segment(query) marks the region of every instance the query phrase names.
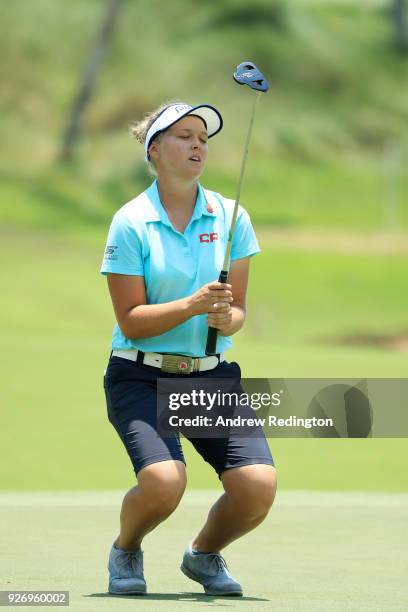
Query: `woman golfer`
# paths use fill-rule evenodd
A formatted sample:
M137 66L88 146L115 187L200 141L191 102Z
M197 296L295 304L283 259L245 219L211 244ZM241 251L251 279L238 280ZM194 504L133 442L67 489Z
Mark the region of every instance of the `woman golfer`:
M234 203L217 193L204 189L199 182L208 155L208 140L222 129L222 117L215 108L206 104L192 107L184 103L170 103L153 112L133 128L133 134L145 147L146 158L157 177L145 191L117 211L110 227L101 273L106 275L117 322L113 332L112 349L104 380L109 420L119 435L131 460L138 482L124 497L120 517L120 533L112 545L109 557L109 592L116 594L146 594L141 545L144 537L175 510L186 487L186 465L178 434L167 439L157 434L156 382L159 377L241 378L239 364L225 360L224 354L232 343L230 337L243 327L246 311L245 301L250 257L260 251L248 214L240 207L232 246L229 282L224 284L216 281L222 267ZM185 575L202 584L207 595L242 595L242 587L228 572L221 550L262 522L273 503L276 487L276 472L265 437L230 437L226 438L191 438L191 442L202 458L214 468L225 491L210 509L206 522L184 551L181 568ZM217 356L205 356L206 338L209 325L218 329Z

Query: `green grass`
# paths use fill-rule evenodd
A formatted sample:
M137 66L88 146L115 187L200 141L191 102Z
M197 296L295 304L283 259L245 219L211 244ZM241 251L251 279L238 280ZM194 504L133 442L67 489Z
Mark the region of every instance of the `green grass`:
M184 576L179 569L184 548L200 529L212 504L220 494L219 490L187 491L176 511L144 540L145 575L149 594L141 600L134 597L112 596L107 593L108 573L106 567L110 547L117 534L120 506L124 491L40 493L0 495L0 518L3 555L0 562L0 588L4 590L70 590L70 609L83 612L141 607L145 610L190 610L197 607L221 607L247 611L276 609L290 612L307 609L319 612L390 610L396 612L406 610L406 551L404 535L406 529L407 495L347 493L278 492L274 506L263 524L223 551L231 574L243 584L245 597L238 599L209 597L204 595L202 587ZM39 563L39 549L45 552Z
M4 147L0 159L0 219L3 254L0 335L6 356L2 370L2 447L9 461L0 464L0 489L116 488L134 480L128 460L106 416L102 385L114 319L104 279L98 273L109 222L115 210L150 184L141 147L127 136L128 125L165 100L179 98L195 103L207 101L220 108L226 122L222 133L212 140L203 185L234 198L251 101L251 92L234 84L230 75L240 58L251 58L261 66L273 86L258 106L241 201L262 233L262 255L252 261L246 328L236 337L230 358L240 361L245 377L405 377L408 363L406 350L345 344L343 336L362 334L399 336L407 332L406 249L392 253L354 248L358 241L388 233L389 240L401 243L408 229L407 178L403 173L408 149L407 60L394 50L387 2L279 2L228 0L221 3L181 1L125 4L83 123L84 131L73 161L64 165L56 162L63 126L101 14L101 2L72 0L69 12L51 0L21 1L0 6L4 34L1 40L0 136ZM406 490L406 440L275 440L271 444L283 489L298 488ZM350 237L350 245L339 251L316 244L306 250L297 245L295 232L288 246L277 247L269 230L317 232L329 238L339 232ZM186 445L192 487L214 487L218 480Z
M63 126L102 11L100 2L73 0L68 13L49 0L3 4L1 11L4 33L0 46L4 61L0 70L3 86L0 95L1 120L0 127L4 153L0 159L2 198L1 223L17 226L54 228L103 226L114 210L145 187L147 180L142 147L127 137L128 124L167 99L184 98L192 102L209 101L219 107L225 118L224 130L212 141L205 184L234 198L251 101L251 91L236 86L230 75L239 58L246 56L259 63L270 80L272 88L258 106L242 200L258 224L324 228L339 227L362 231L380 229L395 222L402 228L408 227L407 179L403 171L408 149L406 90L407 62L393 48L391 19L384 3L320 2L285 3L253 0L249 13L247 3L228 0L218 4L207 0L193 6L190 0L176 0L165 5L157 1L136 5L125 3L91 103L83 119L84 133L74 161L62 168L55 163ZM388 210L394 188L400 192L395 205L400 218L394 221ZM40 19L47 36L40 36L34 24ZM59 41L74 37L77 44L64 47ZM155 31L155 44L151 46L150 33ZM173 70L163 68L163 58Z
M253 259L248 297L249 310L247 323L240 337L256 343L261 336L265 345L306 345L308 349L317 348L327 350L327 342L337 335L356 332L380 332L396 333L406 325L406 313L408 294L400 280L405 276L406 254L380 255L376 254L286 251L261 242L262 254ZM83 333L88 338L108 338L114 319L105 281L99 272L106 237L106 233L97 233L85 240L80 236L56 236L43 232L10 231L1 233L7 266L3 269L3 278L8 290L4 294L0 313L3 333L12 338L25 338L26 334L56 337L75 334L79 339Z
M408 302L408 292L401 283L407 263L407 255L384 255L319 252L303 252L295 247L290 251L280 252L266 246L261 255L255 258L251 274L250 298L253 325L247 328L247 337L261 337L275 343L296 343L317 346L337 335L367 332L397 332L407 327L406 310Z
M0 488L13 490L113 488L129 484L135 479L130 463L115 432L107 419L102 379L109 353L111 331L114 321L105 279L98 274L105 236L101 234L85 239L22 231L3 233L2 240L6 264L3 269L4 292L0 312L1 342L6 356L2 368L2 448L9 461L0 464ZM245 377L404 377L408 363L408 353L377 348L346 346L326 341L331 336L349 331L396 331L403 325L408 297L400 289L404 270L404 258L310 253L286 253L277 249L265 248L262 255L254 259L249 292L248 320L242 333L238 334L229 358L239 360ZM295 488L406 491L407 440L300 440L270 440L271 447L280 475L280 486L285 489ZM191 487L216 487L217 478L184 440Z
M375 158L355 166L350 162L336 165L328 162L310 165L302 162L249 158L241 201L255 223L261 226L294 229L301 228L332 229L367 233L397 229L408 231L408 209L405 205L408 179L403 177L398 188L401 194L400 199L394 197L382 172L380 159ZM121 171L109 171L102 177L87 175L89 161L84 160L85 170L75 164L66 168L55 166L39 170L0 170L2 201L0 224L8 227L65 232L69 230L85 234L104 230L117 209L147 187L153 179L145 174L145 170L130 167L130 153ZM206 171L201 179L202 185L234 199L236 195L239 161L231 173L221 172L217 157L213 159L211 151Z

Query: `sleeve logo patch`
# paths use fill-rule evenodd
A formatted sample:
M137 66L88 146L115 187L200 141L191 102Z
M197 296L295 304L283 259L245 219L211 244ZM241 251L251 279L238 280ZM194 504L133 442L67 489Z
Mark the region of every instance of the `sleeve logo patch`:
M116 252L118 248L119 247L110 245L106 247L104 256L104 260L116 260L118 259L117 252Z

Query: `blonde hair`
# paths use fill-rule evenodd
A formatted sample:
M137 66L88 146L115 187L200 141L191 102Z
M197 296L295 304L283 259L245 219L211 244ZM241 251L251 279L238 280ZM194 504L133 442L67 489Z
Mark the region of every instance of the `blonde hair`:
M187 104L186 102L178 100L172 100L163 104L159 107L152 111L145 113L144 117L141 120L134 123L130 126L130 135L137 140L140 144L144 145L145 143L147 134L151 126L157 118L164 110L166 108L174 104ZM157 175L156 169L153 161L149 159L149 169L153 175ZM162 132L154 139L158 141L162 138Z

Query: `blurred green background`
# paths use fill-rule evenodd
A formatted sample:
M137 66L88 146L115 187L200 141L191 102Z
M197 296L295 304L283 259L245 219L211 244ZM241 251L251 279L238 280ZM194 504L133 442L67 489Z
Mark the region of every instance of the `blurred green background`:
M109 223L114 212L150 184L141 146L128 136L129 125L166 100L180 99L192 104L207 102L221 109L225 122L224 130L211 143L207 169L201 181L204 186L234 198L253 92L232 82L233 68L247 58L258 64L272 85L258 106L241 201L255 224L263 253L252 261L247 320L244 330L236 336L228 358L241 362L244 377L406 377L408 369L408 220L406 163L408 151L408 54L394 1L356 1L190 0L117 2L117 13L89 101L81 115L80 134L69 156L61 154L64 131L105 15L113 1L77 0L62 2L21 0L0 5L1 41L0 135L2 146L0 163L2 266L2 297L0 306L2 363L0 488L7 490L64 489L118 489L135 484L130 463L107 417L102 385L114 319L105 279L98 274ZM348 440L270 440L283 489L407 490L408 445L406 439ZM191 488L217 487L218 479L184 441Z

